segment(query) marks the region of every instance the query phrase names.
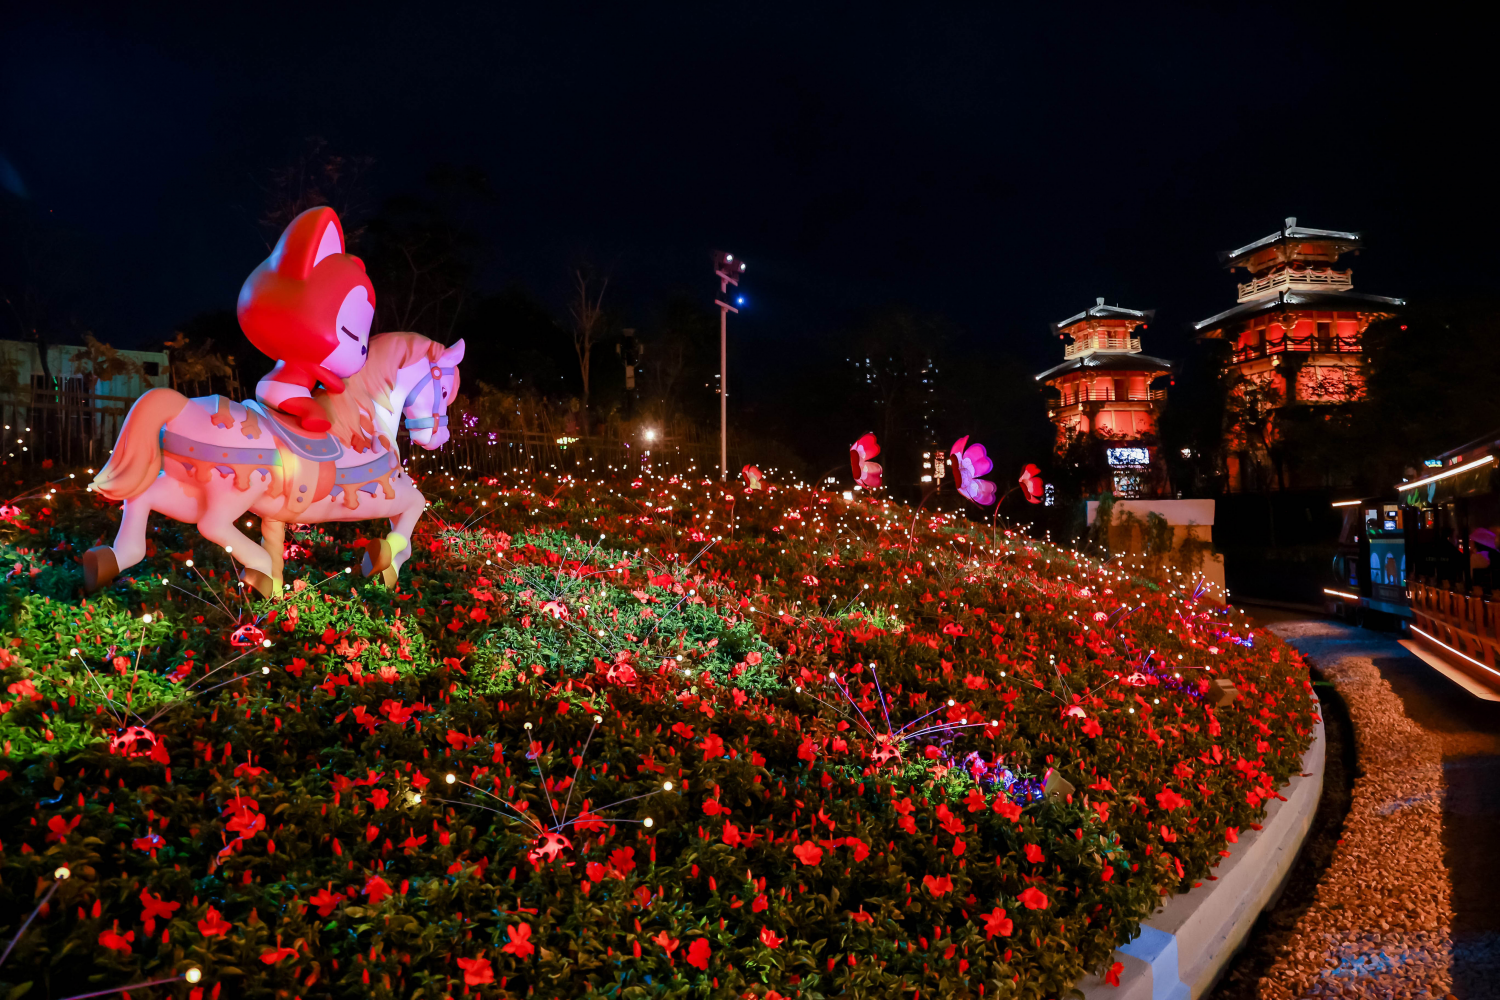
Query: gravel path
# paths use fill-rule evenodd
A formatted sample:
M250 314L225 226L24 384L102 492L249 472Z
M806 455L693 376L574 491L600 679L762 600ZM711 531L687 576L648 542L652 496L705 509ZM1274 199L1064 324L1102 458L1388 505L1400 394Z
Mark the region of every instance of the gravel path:
M1274 958L1261 964L1252 995L1270 1000L1327 996L1387 998L1500 998L1500 706L1475 700L1400 647L1395 637L1321 620L1290 620L1271 627L1299 648L1337 688L1352 718L1359 767L1344 828L1317 887L1303 903L1268 920L1263 930ZM1225 982L1222 992L1246 995L1248 983Z

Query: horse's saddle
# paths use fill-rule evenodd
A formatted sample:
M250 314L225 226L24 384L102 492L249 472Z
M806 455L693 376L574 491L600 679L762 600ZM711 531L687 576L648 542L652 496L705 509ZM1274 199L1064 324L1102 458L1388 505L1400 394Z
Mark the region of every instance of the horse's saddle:
M273 436L289 451L301 459L314 462L332 462L342 457L344 450L340 442L331 434L326 433L315 437L306 436L300 429L300 424L292 423L278 411L253 400L245 400L243 405L262 415Z

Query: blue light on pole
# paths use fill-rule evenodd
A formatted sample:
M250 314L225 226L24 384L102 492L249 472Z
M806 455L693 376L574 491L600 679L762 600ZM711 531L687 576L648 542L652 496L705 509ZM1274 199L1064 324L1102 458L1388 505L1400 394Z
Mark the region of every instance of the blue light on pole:
M736 305L743 306L747 300L744 296L738 296L736 300Z

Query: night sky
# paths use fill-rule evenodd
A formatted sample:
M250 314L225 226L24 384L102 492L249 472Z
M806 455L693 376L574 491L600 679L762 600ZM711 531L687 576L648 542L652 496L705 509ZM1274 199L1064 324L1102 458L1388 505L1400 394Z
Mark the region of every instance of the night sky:
M1182 325L1232 305L1235 285L1214 255L1272 232L1288 214L1313 227L1363 230L1368 248L1355 262L1357 290L1416 299L1454 289L1493 291L1496 280L1494 169L1485 159L1495 97L1481 25L1378 18L1372 5L1201 5L1167 8L994 5L958 14L941 5L482 5L366 3L180 13L11 7L0 34L0 179L79 232L87 286L78 308L101 338L123 346L155 344L197 311L231 308L241 281L267 251L256 221L264 176L316 134L343 152L373 156L377 196L417 189L435 163L479 167L499 196L466 219L488 242L480 283L491 291L520 281L561 311L568 266L585 255L610 269L627 313L681 288L714 297L709 248L731 249L749 262L750 307L733 325L738 349L761 374L787 364L863 309L893 301L950 318L974 349L1018 357L1038 371L1061 357L1047 326L1104 296L1111 303L1158 310L1146 350L1170 357L1188 349Z

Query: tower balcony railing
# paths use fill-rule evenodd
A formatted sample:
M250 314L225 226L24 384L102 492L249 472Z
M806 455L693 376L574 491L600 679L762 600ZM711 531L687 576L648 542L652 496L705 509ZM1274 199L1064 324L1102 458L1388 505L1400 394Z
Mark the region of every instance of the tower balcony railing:
M1363 349L1358 335L1340 336L1323 336L1310 335L1301 337L1285 336L1233 350L1232 358L1236 363L1290 352L1313 353L1360 353Z
M1352 271L1316 270L1299 271L1293 270L1279 270L1238 285L1238 300L1242 302L1250 298L1283 288L1290 289L1304 288L1314 290L1346 290L1352 288Z
M1124 394L1117 396L1112 387L1104 385L1090 386L1083 386L1064 393L1056 405L1068 406L1086 402L1094 402L1098 401L1109 402L1125 401L1134 402L1163 402L1167 397L1167 389L1141 390L1131 390Z
M1141 340L1137 337L1094 334L1064 347L1066 360L1099 350L1138 353L1141 349Z

